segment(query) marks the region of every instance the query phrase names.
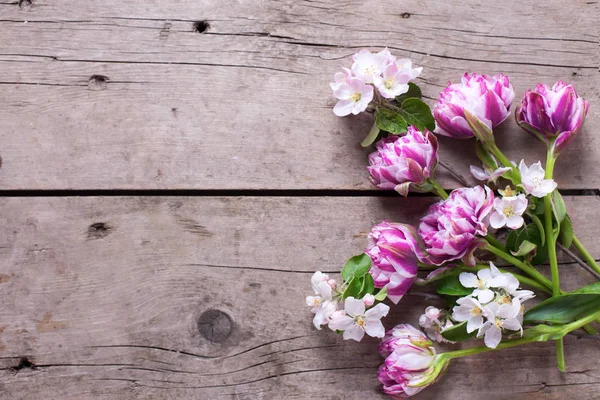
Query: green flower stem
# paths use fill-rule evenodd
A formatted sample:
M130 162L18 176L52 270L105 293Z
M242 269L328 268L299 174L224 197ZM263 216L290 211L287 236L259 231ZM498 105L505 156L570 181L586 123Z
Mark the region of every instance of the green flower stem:
M600 273L600 267L594 258L584 246L576 235L574 235L573 238L573 244L577 250L585 260L588 264L595 272Z
M443 200L447 199L449 195L448 194L439 184L435 179L430 178L429 180L433 188L432 192L438 195Z
M530 337L524 337L519 339L511 340L499 343L495 349L491 349L485 346L458 350L440 354L442 356L448 360L487 352L495 350L499 350L522 345L538 341L544 341L548 340L541 336L534 336ZM580 328L592 322L600 317L600 311L597 311L569 324L563 325L557 325L554 329L554 334L561 338L570 332Z
M554 235L553 224L552 193L548 193L544 198L544 219L546 242L551 274L553 297L561 294L559 273L556 249L556 239ZM545 179L552 179L554 166L556 160L551 151L555 139L550 139L547 155L545 174ZM564 356L564 344L562 338L556 340L556 349L557 365L559 370L565 372L566 368Z
M500 163L506 167L511 168L511 175L509 179L513 182L514 185L517 185L521 183L521 179L519 171L503 153L497 146L495 143L491 143L486 146L489 152L493 154Z
M488 242L488 243L497 248L505 252L507 251L504 245L494 237L491 235L489 234L485 236L485 238Z
M532 278L543 285L548 289L552 289L552 282L549 280L542 274L530 265L518 259L510 254L487 243L484 246L484 248L492 253L515 266L520 269Z

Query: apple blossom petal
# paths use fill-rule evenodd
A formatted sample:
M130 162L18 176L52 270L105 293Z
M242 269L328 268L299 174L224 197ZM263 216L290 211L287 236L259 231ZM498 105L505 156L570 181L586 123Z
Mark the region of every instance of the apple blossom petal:
M477 290L477 294L476 295L479 300L482 304L490 302L494 297L495 295L493 291L489 289L484 289L482 290Z
M490 224L493 228L498 229L506 225L507 219L505 215L501 213L497 212L493 212L495 213L492 213L489 220Z
M517 215L509 217L506 222L506 226L513 230L522 227L524 223L524 221L523 217Z
M369 309L365 314L366 320L368 321L372 321L379 320L387 315L390 309L390 307L382 303L380 303L375 306Z
M520 331L522 328L521 323L515 318L511 318L509 319L505 319L502 323L502 327L505 329L513 331Z
M336 316L332 317L332 318L328 325L331 329L335 331L335 330L346 331L351 326L354 324L354 320L346 315L342 315L340 316Z
M352 339L356 341L360 342L364 336L365 332L361 327L355 324L353 324L343 332L343 339L346 340Z
M484 340L485 345L489 348L495 349L497 347L501 340L502 336L501 330L495 326L493 325L488 329L487 329L485 333Z
M476 316L468 320L466 329L468 333L475 332L473 331L477 330L483 326L484 320L483 322L483 318L480 314L480 316Z
M345 311L349 316L354 317L365 314L365 307L364 302L360 299L356 299L351 296L345 299Z
M478 287L479 282L477 277L474 273L463 272L459 274L459 280L462 286L463 286L467 288L473 288Z
M354 104L355 103L350 100L341 100L336 103L336 104L333 109L334 114L341 117L346 116L352 113L352 111L354 108Z
M380 320L376 320L374 321L369 321L366 325L365 331L368 335L372 337L383 338L385 335L385 329L381 321Z

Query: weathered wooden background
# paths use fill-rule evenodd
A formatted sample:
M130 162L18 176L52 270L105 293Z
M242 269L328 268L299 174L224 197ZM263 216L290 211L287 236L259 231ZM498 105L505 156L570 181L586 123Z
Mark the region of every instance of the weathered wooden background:
M345 342L330 331L316 332L304 303L312 270L337 271L346 258L363 250L369 228L382 219L414 221L434 199L385 197L370 188L365 169L366 151L357 146L371 124L369 115L337 119L331 111L330 78L359 48L384 48L425 68L419 83L431 102L449 80L457 80L464 71L509 74L518 96L538 82L570 81L591 104L585 130L560 160L556 175L579 234L598 259L600 160L600 42L598 1L463 1L189 0L0 0L0 212L0 399L182 399L345 399L384 398L374 374L381 360L374 350L377 341ZM566 341L567 374L554 369L554 344L539 344L465 359L454 363L444 379L417 398L461 399L496 398L549 399L600 399L600 342L569 337ZM499 132L499 142L512 159L537 161L544 151L510 119ZM413 322L434 297L418 289L405 298L385 323ZM441 140L443 159L467 175L473 143ZM592 281L586 273L563 258L562 274L566 289ZM200 316L209 309L223 311L213 331ZM440 170L445 187L457 185Z

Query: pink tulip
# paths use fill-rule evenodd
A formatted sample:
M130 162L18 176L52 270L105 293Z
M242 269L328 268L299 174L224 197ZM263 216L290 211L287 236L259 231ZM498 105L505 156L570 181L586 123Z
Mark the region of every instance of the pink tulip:
M433 112L437 125L436 133L459 139L467 139L477 135L470 126L465 115L465 110L475 117L491 131L495 127L504 121L508 116L511 103L514 97L514 91L508 77L502 74L491 76L479 74L471 74L465 73L460 83L451 84L441 93Z
M407 134L403 136L390 136L379 141L376 145L377 150L369 155L370 166L368 168L371 182L379 188L386 190L396 190L403 195L407 196L410 184L421 185L432 175L438 161L438 143L436 137L426 129L423 133L413 126L409 126Z
M471 266L475 263L472 254L478 245L476 235L483 236L487 235L487 227L489 223L489 215L493 208L494 196L493 192L487 187L476 186L472 188L462 188L454 190L447 199L439 202L430 207L426 216L421 219L419 233L426 245L426 249L429 254L428 262L436 265L440 265L448 261L462 258L464 262Z
M384 221L374 227L368 236L369 244L366 253L372 260L372 265L370 271L376 288L387 288L387 295L393 303L397 304L416 279L419 260L426 257L425 251L421 250L422 245L414 227L405 224L395 223Z
M551 89L548 85L538 84L534 90L528 90L525 94L521 103L515 113L517 122L522 128L548 144L551 139L555 141L553 149L553 154L559 154L573 137L579 132L584 122L590 103L577 95L574 86L566 84L562 81L558 81Z
M436 352L431 342L423 333L410 325L398 325L387 333L379 347L381 354L387 357L378 372L378 378L383 385L383 389L385 393L395 398L401 398L415 395L435 381L429 377L434 372L433 368L436 357ZM418 386L424 379L431 380L431 383Z

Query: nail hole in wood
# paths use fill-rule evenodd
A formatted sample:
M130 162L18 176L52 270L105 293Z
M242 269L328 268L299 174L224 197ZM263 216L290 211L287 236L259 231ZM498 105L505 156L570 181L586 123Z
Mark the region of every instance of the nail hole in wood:
M579 74L576 72L572 72L571 76L574 77L575 77Z
M112 228L113 227L111 227L105 223L99 222L100 223L95 223L90 225L88 228L88 238L91 239L98 239L106 237L110 232Z
M88 85L89 89L95 91L105 90L107 87L107 83L110 79L106 76L100 75L92 75L89 80Z
M209 21L203 20L205 21L198 21L194 23L193 28L194 32L201 33L203 33L208 30L210 26L208 22Z
M19 0L18 5L21 10L28 11L32 9L33 4L31 0Z
M198 319L198 328L203 337L214 343L222 342L230 336L233 329L233 323L231 317L226 313L217 309L211 309L204 312Z
M411 14L409 13L405 13L401 14L401 16L403 19L407 19L411 17Z

